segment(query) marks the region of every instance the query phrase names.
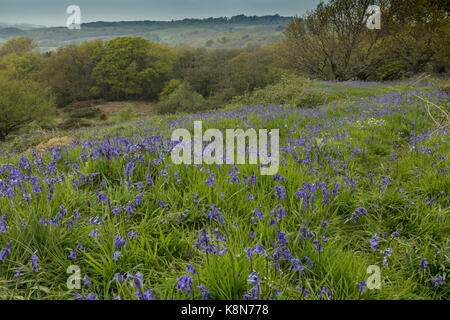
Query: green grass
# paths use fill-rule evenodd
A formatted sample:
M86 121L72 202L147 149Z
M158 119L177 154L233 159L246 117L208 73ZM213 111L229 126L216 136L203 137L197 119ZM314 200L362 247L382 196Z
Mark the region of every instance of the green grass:
M253 270L260 275L261 298L300 299L301 293L296 286L305 287L309 292L308 299L319 299L320 286L326 286L334 299L449 299L448 273L450 262L448 251L450 230L449 213L448 130L438 130L426 111L425 103L413 95L419 95L449 111L449 96L432 88L411 87L404 84L335 84L314 82L307 90L321 90L327 97L323 107L310 110L287 105L283 107L234 107L199 115L156 116L107 127L58 133L73 136L88 143L41 154L45 168L56 155L56 170L48 174L38 167L38 156L5 154L0 155L0 164L18 166L22 156L30 160L30 172L23 166L19 170L23 175L36 178L42 189L39 194L33 193L31 179L23 180L12 199L0 198L0 216L6 213L6 232L0 234L0 249L12 241L11 253L0 263L0 299L73 299L74 291L84 295L92 293L102 299L111 299L118 294L123 299L135 299L136 287L127 279L123 284L114 279L115 274L144 274L144 287L155 291L155 299L202 299L203 295L197 287L201 282L211 293L210 299L241 299L252 288L246 281ZM185 126L191 130L193 119L202 119L204 132L208 128L279 128L283 162L278 173L285 179L277 182L272 176L260 176L257 166L174 166L168 156L166 141L148 140L157 137L169 137L174 128ZM329 193L339 184L341 188L326 201L319 186L308 208L296 193L304 182L310 184L324 182ZM356 283L368 279L367 269L371 264L381 268L382 289L360 293ZM77 265L92 283L90 288L81 282L81 290L69 290L66 285L69 265ZM223 255L208 254L193 246L205 229L218 249L227 247ZM190 297L176 289L178 278L185 275L189 263L197 269ZM292 270L293 262L281 257L278 267L272 258L275 251L287 249L292 257L300 259L305 273ZM146 194L130 216L125 209L116 215L110 209L131 204L141 192ZM118 260L113 260L114 240L119 234L128 238ZM263 245L269 256L255 254L248 260L244 250L257 244ZM62 204L67 211L57 226L41 224L40 219L56 219ZM212 204L216 205L225 221L221 223L206 216ZM99 173L92 181L75 187L73 180L92 173ZM53 198L48 201L47 178L55 180ZM37 249L39 272L32 270L31 257ZM131 176L127 177L123 173L132 158L136 161ZM351 215L361 206L368 212L351 222ZM11 171L0 166L0 180L8 181ZM284 233L287 240L286 249L279 245L277 230ZM278 199L274 186L285 187L286 197ZM379 239L377 250L371 250L370 241L376 232ZM97 201L98 193L107 195L111 205ZM279 221L274 218L279 205L286 213ZM445 279L440 287L430 281L440 275ZM382 251L393 249L384 266ZM213 174L216 178L213 188L204 182ZM263 213L263 219L252 219L258 207ZM320 240L323 250L317 253L314 239ZM429 265L420 271L419 264L424 257ZM131 231L139 233L135 240L125 236ZM443 120L442 115L432 108L434 118ZM240 183L230 182L233 170ZM75 260L68 258L70 251L78 252ZM23 270L19 279L13 276L19 267ZM118 153L108 158L107 151L112 148ZM97 228L99 239L88 235ZM89 220L95 217L102 223L91 224ZM75 211L80 212L81 220L74 220ZM305 255L314 262L314 266L309 267ZM147 184L147 177L151 177L154 184ZM247 179L254 175L255 185ZM31 194L28 202L22 194ZM161 200L169 210L158 205ZM313 238L301 233L305 229ZM397 239L392 236L395 231L399 232ZM216 232L224 241L216 240ZM94 155L101 148L103 155ZM79 242L86 249L77 249Z

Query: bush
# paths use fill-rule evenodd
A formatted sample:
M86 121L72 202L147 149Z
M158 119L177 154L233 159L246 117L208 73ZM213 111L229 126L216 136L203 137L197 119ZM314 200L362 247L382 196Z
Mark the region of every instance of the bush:
M242 96L236 97L232 100L232 105L281 105L286 104L294 106L307 108L312 107L326 103L329 99L329 95L326 91L314 86L314 82L311 80L290 75L285 75L279 82L273 85L270 85L262 89L257 89Z
M69 114L70 118L74 118L78 119L85 118L93 118L97 117L100 113L100 109L97 107L87 107L89 108L85 108L74 111Z
M119 120L122 122L128 121L133 117L134 113L133 105L129 103L127 104L126 104L125 108L122 109L119 114Z
M99 101L95 100L90 100L86 101L77 101L70 103L65 109L64 107L64 112L68 113L70 118L80 119L83 118L94 118L98 116L100 114L101 110L95 105L99 103Z
M181 84L181 81L177 79L173 79L168 82L167 83L162 91L159 95L159 101L164 100L168 98Z
M98 92L103 97L110 100L121 100L133 98L156 99L167 81L172 78L173 66L176 56L175 51L168 46L151 42L145 39L136 37L119 37L104 43L101 58L93 70L93 76L96 84L92 92Z
M37 83L29 80L10 80L2 76L0 78L0 141L5 140L8 134L34 121L42 121L55 114L56 110L53 97Z
M91 125L91 123L85 120L81 119L74 118L70 118L65 121L58 126L61 129L69 129L86 127L90 127Z
M156 109L158 113L163 114L180 112L184 112L188 113L202 111L206 109L207 103L203 96L198 93L193 91L189 84L185 82L180 85L168 98L160 102L156 105Z

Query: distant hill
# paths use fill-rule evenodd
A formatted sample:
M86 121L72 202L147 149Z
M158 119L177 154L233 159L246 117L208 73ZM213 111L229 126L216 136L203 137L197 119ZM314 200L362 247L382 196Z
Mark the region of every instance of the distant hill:
M41 25L28 24L22 23L10 23L0 22L0 28L18 28L22 30L26 30L38 28L45 28L45 26Z
M166 43L170 45L183 44L189 44L197 47L216 48L240 48L252 44L267 44L276 41L282 37L282 32L292 19L291 17L283 17L279 15L265 16L251 16L240 15L229 18L225 17L201 19L189 19L169 21L145 21L95 22L82 24L81 30L70 30L65 27L35 28L26 30L16 27L0 28L0 43L17 36L25 36L33 38L44 51L71 44L79 44L85 41L100 38L106 40L121 36L139 36L155 42Z

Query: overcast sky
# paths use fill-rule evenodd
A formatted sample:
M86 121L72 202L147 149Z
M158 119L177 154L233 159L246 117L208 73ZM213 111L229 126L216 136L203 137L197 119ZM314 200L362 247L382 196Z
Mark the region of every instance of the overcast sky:
M300 15L316 7L320 0L161 0L52 0L0 0L0 22L13 23L24 23L53 26L57 25L61 26L65 25L67 19L66 8L70 5L77 5L81 7L82 22L103 21L158 20L166 20L190 18L200 18L230 16L241 14L252 15L267 15L278 14L285 16Z

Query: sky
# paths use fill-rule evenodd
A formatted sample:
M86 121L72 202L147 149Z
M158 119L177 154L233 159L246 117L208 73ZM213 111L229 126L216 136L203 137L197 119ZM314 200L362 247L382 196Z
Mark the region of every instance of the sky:
M0 0L0 22L7 23L22 23L51 26L64 26L69 15L65 9L70 5L78 5L81 9L81 16L82 22L105 21L119 21L150 20L167 21L188 18L229 17L240 14L251 15L268 15L279 14L283 16L289 16L302 15L307 11L315 8L320 0L68 0Z

